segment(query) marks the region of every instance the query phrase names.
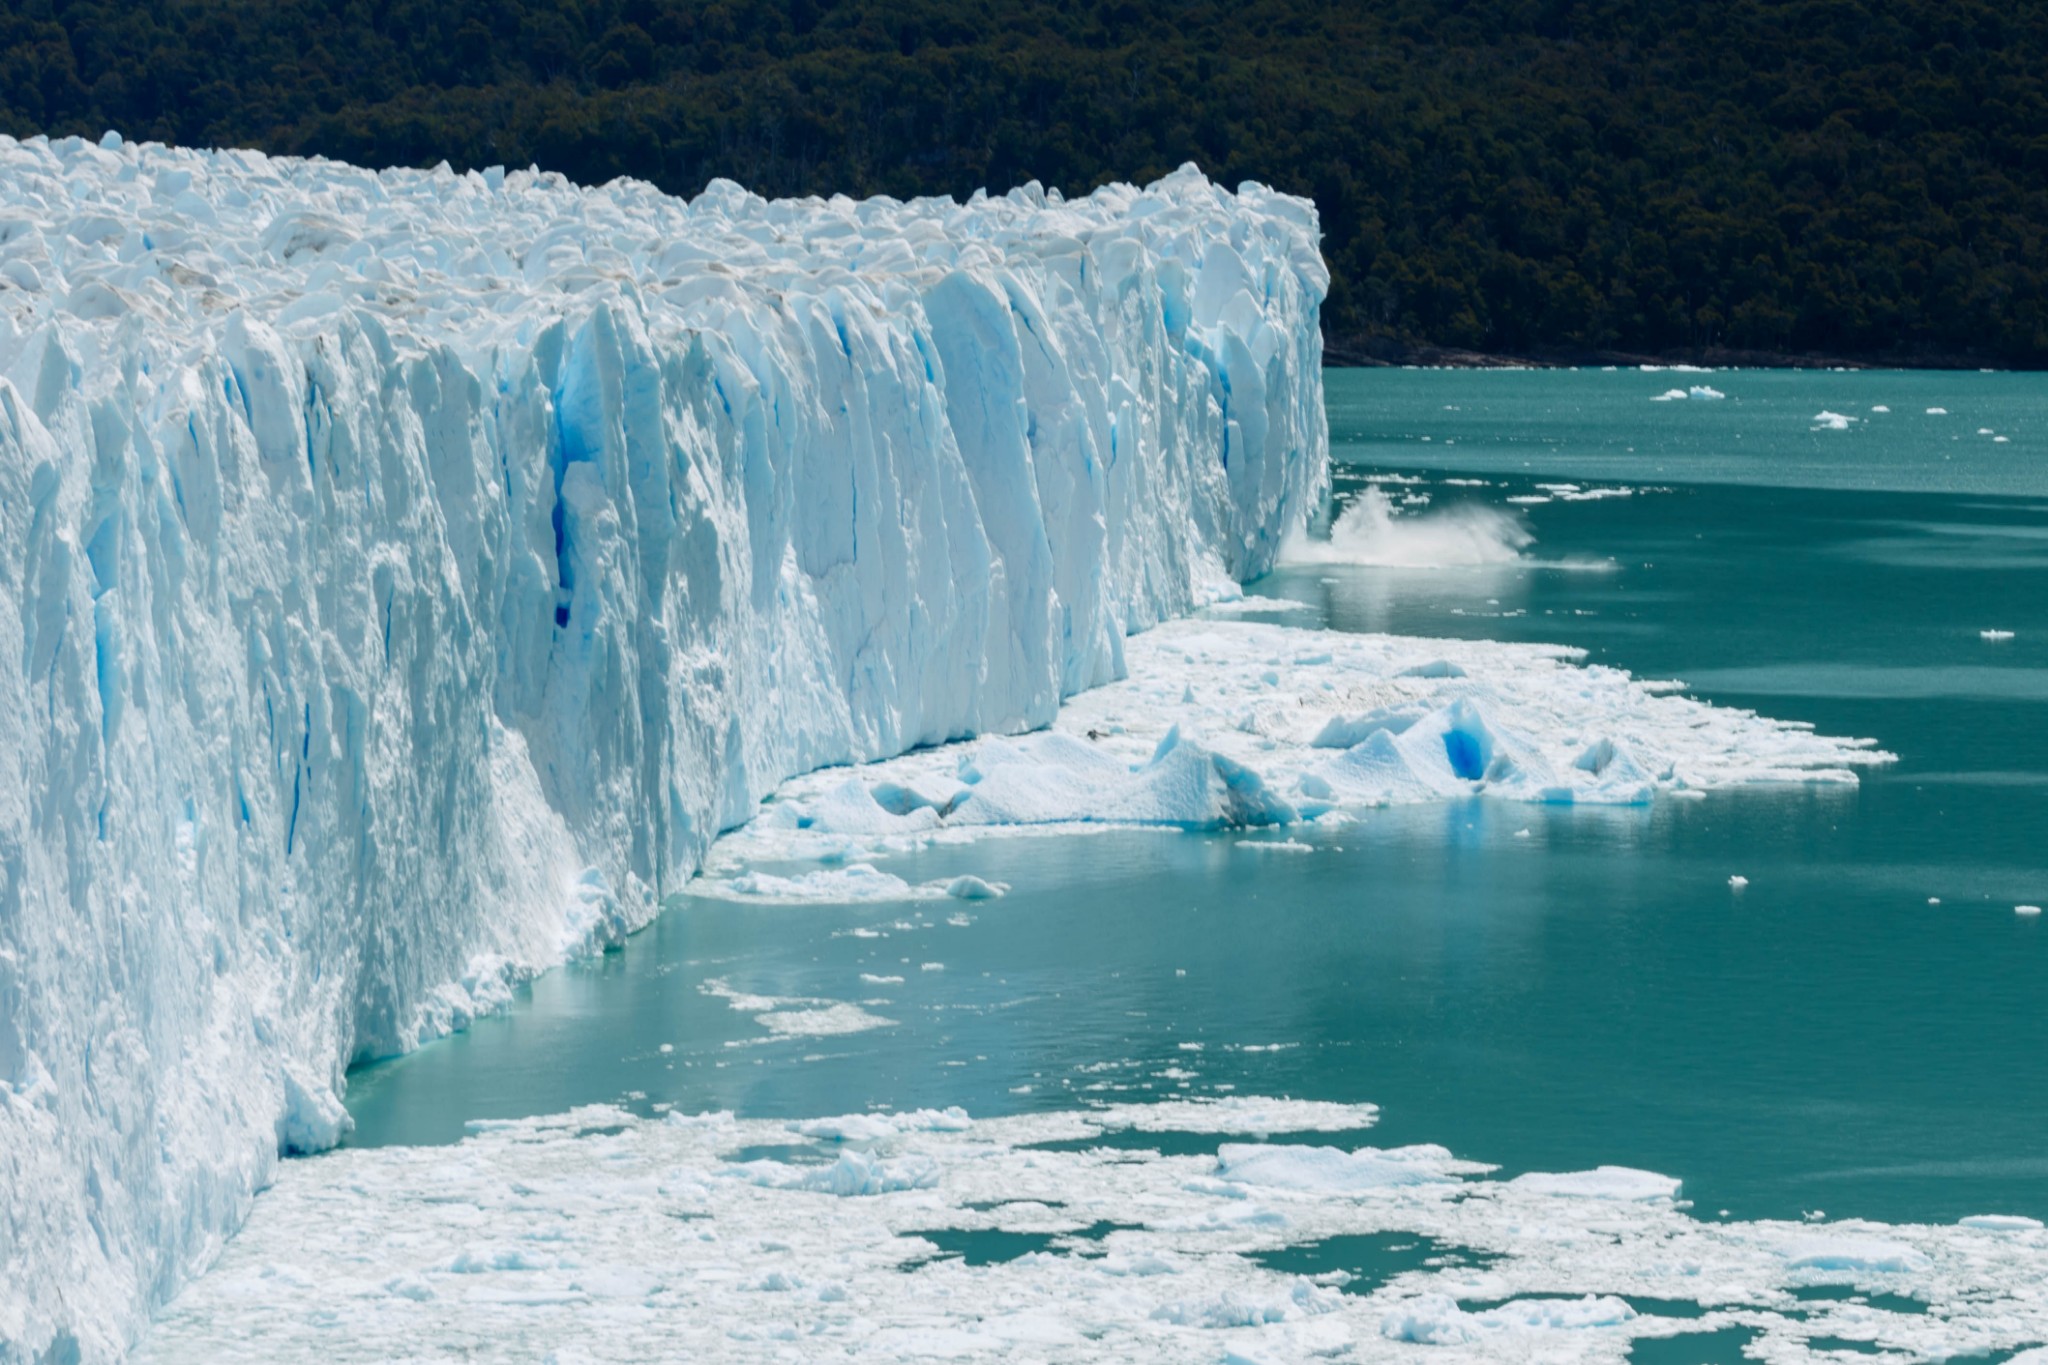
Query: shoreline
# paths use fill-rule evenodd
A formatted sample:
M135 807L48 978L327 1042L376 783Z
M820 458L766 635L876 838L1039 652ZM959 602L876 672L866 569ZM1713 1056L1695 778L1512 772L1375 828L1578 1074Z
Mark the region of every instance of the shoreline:
M1350 338L1340 342L1325 341L1324 368L1550 369L1672 367L1689 366L1704 369L1787 369L1844 370L1915 369L1988 372L2038 372L2025 367L1984 363L1981 357L1941 353L1920 353L1873 357L1848 357L1817 353L1793 353L1714 347L1663 353L1641 353L1617 350L1560 350L1515 355L1425 344L1409 345L1384 338Z

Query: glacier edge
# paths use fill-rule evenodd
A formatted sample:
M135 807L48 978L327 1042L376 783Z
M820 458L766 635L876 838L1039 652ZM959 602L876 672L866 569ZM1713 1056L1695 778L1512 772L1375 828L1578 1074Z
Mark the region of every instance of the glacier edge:
M1123 639L1262 572L1328 486L1317 314L1326 285L1312 206L1250 184L1231 195L1193 171L1068 202L1034 187L975 201L764 201L721 181L687 204L630 181L588 191L539 173L368 172L336 163L120 144L0 141L0 638L0 821L0 1359L117 1358L149 1314L215 1256L284 1152L332 1146L347 1125L338 1097L349 1061L411 1047L499 1002L513 980L640 926L700 863L710 840L788 776L967 735L1043 726L1065 696L1122 674Z

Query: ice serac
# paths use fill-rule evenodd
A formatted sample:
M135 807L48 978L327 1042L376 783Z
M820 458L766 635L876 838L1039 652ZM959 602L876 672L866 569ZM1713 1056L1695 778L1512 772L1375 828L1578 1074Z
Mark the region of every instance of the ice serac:
M1264 570L1327 482L1317 311L1326 286L1312 206L1251 184L1228 194L1193 171L1068 202L1035 186L974 201L765 201L721 181L688 203L631 181L583 190L551 175L360 170L334 163L132 146L0 139L0 993L0 1359L108 1358L220 1247L283 1152L331 1146L348 1122L337 1098L350 1060L403 1050L499 1001L513 979L636 926L699 864L710 839L789 775L955 737L1045 724L1066 694L1120 676L1124 638Z

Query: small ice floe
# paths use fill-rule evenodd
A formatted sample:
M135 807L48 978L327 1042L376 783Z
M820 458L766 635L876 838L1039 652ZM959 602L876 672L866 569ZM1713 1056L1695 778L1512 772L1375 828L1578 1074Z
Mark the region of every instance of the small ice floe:
M1531 830L1525 827L1516 831L1512 837L1519 839L1527 839L1531 837Z
M1992 628L1979 631L1980 638L1989 642L2002 642L2014 639L2014 632L2004 629Z
M1925 410L1926 415L1935 416L1943 416L1948 415L1948 410L1943 407L1929 407Z
M1995 434L1993 429L1986 427L1981 427L1977 429L1976 434L1982 436L1991 436Z
M2042 907L2034 904L2019 904L2014 907L2016 914L2023 917L2036 917L2042 915Z
M1533 1172L1519 1176L1508 1182L1509 1188L1553 1197L1616 1201L1626 1203L1652 1203L1669 1204L1676 1200L1683 1185L1679 1179L1635 1168L1603 1165L1593 1170L1561 1173Z
M1688 391L1684 389L1674 388L1653 397L1650 401L1660 402L1681 401L1688 399Z
M1688 397L1693 400L1718 400L1725 399L1725 393L1707 385L1694 385L1688 391Z
M1958 1226L1993 1232L2019 1232L2040 1231L2044 1226L2041 1220L2019 1215L1983 1214L1963 1217Z
M1736 874L1728 877L1728 884L1732 890L1740 891L1747 887L1749 881L1746 876Z
M998 898L1006 894L1009 888L1007 883L988 881L974 875L961 875L950 880L945 887L946 894L951 897L964 900L977 900Z
M1942 903L1941 898L1932 896L1927 899L1927 904L1931 906L1937 906Z
M1857 419L1851 416L1824 410L1814 416L1815 430L1848 430Z
M2009 443L2010 438L2004 435L1997 435L1992 438L1994 444L2000 444Z
M1870 410L1874 413L1887 414L1892 410L1886 405L1880 404L1878 405L1873 405Z

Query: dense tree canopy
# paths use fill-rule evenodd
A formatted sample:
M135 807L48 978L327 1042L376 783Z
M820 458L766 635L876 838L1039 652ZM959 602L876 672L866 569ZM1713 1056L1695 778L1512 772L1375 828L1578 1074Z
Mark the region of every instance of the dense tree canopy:
M0 129L262 146L371 164L540 165L589 182L630 174L688 194L720 174L766 193L964 193L1034 179L1078 193L1109 179L1146 179L1191 159L1228 183L1252 177L1317 200L1335 281L1325 323L1334 343L1383 355L1426 344L1512 354L1755 352L2042 365L2048 356L2048 0L714 0L0 0Z

